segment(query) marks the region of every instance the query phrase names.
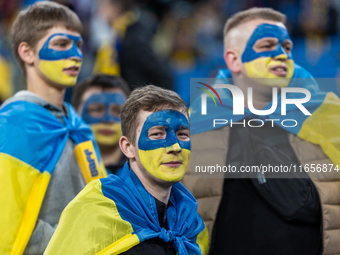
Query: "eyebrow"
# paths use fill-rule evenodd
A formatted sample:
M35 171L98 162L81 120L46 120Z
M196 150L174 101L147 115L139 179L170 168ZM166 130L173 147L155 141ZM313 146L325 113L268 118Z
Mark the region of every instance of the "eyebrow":
M50 39L53 40L69 40L74 41L66 36L62 35L56 35L58 36L54 36L54 37Z
M288 39L287 39L283 41L283 44L288 43L292 44L293 46L293 44L292 40Z
M68 42L70 41L76 43L83 43L83 40L80 36L79 40L76 40L76 41L67 37L68 36L62 35L58 35L54 37L50 40L53 41L60 41L58 40L68 41Z
M189 129L189 126L180 126L180 130L185 129Z
M161 128L165 129L165 126L159 125L155 126L153 126L149 128L149 130L152 129L161 129Z
M274 40L278 42L279 41L278 38L274 37L263 37L265 38L261 38L256 41L255 44L258 43L260 43L264 41L271 40L269 41L274 41Z

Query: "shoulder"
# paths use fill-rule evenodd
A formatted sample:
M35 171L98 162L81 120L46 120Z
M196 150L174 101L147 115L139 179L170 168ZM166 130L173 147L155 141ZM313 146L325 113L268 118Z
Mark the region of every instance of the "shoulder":
M95 254L105 249L122 238L127 236L133 232L133 228L129 222L122 219L113 200L106 197L102 191L102 179L90 182L66 207L62 214L57 228L46 250L46 254ZM106 179L113 179L111 178L103 178Z
M298 64L294 64L294 73L293 78L313 78L313 76L305 69L299 65Z

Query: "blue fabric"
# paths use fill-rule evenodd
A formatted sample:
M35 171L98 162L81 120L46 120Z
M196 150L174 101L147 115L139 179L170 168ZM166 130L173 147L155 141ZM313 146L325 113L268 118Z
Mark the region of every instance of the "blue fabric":
M64 103L68 109L69 117L64 117L65 124L58 120L55 116L42 106L30 102L22 101L15 101L3 107L0 111L0 152L8 154L32 166L41 172L46 171L52 174L66 144L68 137L77 144L88 140L92 140L99 160L100 155L91 130L87 124L81 119L70 104Z
M259 116L252 113L246 108L244 109L245 115L233 115L233 102L232 97L228 90L224 89L222 93L218 91L224 106L218 105L216 106L211 98L207 97L207 115L201 115L201 98L200 96L195 99L192 105L190 120L190 130L191 134L195 134L223 127L223 125L217 125L213 128L213 119L226 119L229 121L224 125L229 125L231 119L234 123L240 121L245 118L260 119L264 120L267 119L278 119L281 121L275 121L274 123L291 133L297 135L302 127L303 123L308 117L301 112L295 105L288 104L286 117L281 115L281 95L278 95L278 102L277 109L272 114L265 116ZM294 75L289 87L300 87L309 90L311 94L311 98L308 102L303 104L306 109L312 114L322 103L327 93L320 91L316 82L310 74L304 69L296 64L294 66ZM224 84L226 83L233 84L231 73L228 69L223 69L219 71L214 84ZM280 124L282 119L294 119L299 123L294 127L285 127ZM299 98L298 93L287 93L287 99ZM262 109L270 109L272 102L271 102Z
M162 110L151 114L148 116L142 128L138 143L139 149L142 150L152 150L167 147L179 143L180 147L185 149L190 150L190 141L183 141L179 140L177 136L177 132L183 128L189 129L189 124L187 119L185 115L179 111L173 110ZM150 128L155 126L160 126L165 127L166 133L165 139L150 140L148 133Z
M110 175L106 178L101 179L103 195L114 201L121 217L132 225L134 232L138 237L141 242L149 239L158 237L165 242L172 242L179 255L194 254L202 254L196 241L197 236L205 227L203 221L197 212L197 203L195 199L185 187L181 183L177 183L172 186L170 197L170 201L166 213L169 230L160 227L158 219L157 209L154 197L147 191L134 173L130 168L127 161L119 175Z

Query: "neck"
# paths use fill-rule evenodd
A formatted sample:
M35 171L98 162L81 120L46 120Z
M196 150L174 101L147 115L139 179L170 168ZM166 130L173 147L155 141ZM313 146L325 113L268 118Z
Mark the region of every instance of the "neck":
M40 77L34 72L27 70L27 90L31 92L36 94L50 103L60 107L62 108L63 107L64 97L66 89L64 87L58 86L53 86L48 84Z
M172 185L165 185L163 184L154 177L144 169L145 172L142 172L138 166L136 161L132 162L131 163L132 159L130 162L130 166L141 182L146 190L155 198L162 202L166 204L168 204L169 199Z
M241 89L243 93L245 102L244 100L245 107L249 108L248 105L248 87L252 87L252 95L253 107L258 110L262 109L271 102L272 102L272 89L273 87L255 82L250 80L250 79L245 78L241 78L239 79L235 79L238 80L237 84L235 80L235 85Z
M122 153L118 144L114 146L106 146L98 144L103 162L105 166L112 165L116 165L119 161L122 156Z

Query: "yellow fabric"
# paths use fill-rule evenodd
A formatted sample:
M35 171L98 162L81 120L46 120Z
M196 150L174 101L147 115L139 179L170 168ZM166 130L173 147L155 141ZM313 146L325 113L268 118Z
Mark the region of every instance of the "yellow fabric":
M298 136L302 139L309 142L320 145L323 151L330 159L334 164L340 166L340 138L339 134L340 128L340 99L332 92L328 92L322 104L317 110L313 112L311 116L307 118L303 124Z
M137 18L135 14L131 11L128 11L126 12L115 20L112 25L114 32L119 33L119 34L121 37L125 37L126 31L129 26L133 24L137 21Z
M110 75L116 75L120 76L121 74L120 64L118 58L118 53L114 43L104 42L98 50L96 57L94 66L93 71L94 74L98 73L102 73ZM119 38L124 38L128 27L133 24L138 20L136 16L132 11L128 11L116 19L112 25L112 28Z
M10 66L8 62L0 56L0 99L3 101L12 96L13 92L12 75L12 71Z
M98 160L93 144L92 140L88 140L77 145L74 150L74 154L79 166L85 182L86 184L93 180L106 177L108 175L107 174L104 166L104 170L99 164L97 158Z
M128 235L122 238L102 251L96 254L99 255L114 255L119 254L128 250L139 243L140 242L137 235L135 234L128 234Z
M0 211L0 224L1 228L0 235L0 254L5 255L9 254L13 255L22 254L34 229L35 225L40 209L49 182L51 175L47 172L41 173L31 166L5 153L0 153L0 164L1 168L0 175L0 203L2 204L2 208Z
M101 46L98 50L96 57L94 66L93 71L94 74L101 73L111 75L115 75L120 76L121 72L120 70L120 66L116 59L118 59L118 53L109 43L105 42Z
M197 237L196 242L199 246L202 253L202 255L206 255L208 253L209 241L209 235L207 227L205 225L205 227L202 231Z
M157 178L162 180L169 181L180 181L183 177L188 167L190 155L190 150L184 149L176 156L167 152L172 151L177 151L181 150L181 149L178 143L168 147L162 147L157 149L149 150L139 150L139 156L142 164L148 172ZM182 163L182 165L178 167L168 167L162 164L162 163L174 161L179 161L179 159Z
M111 249L115 252L133 247L139 243L135 235L131 235L133 229L130 223L123 220L119 214L114 202L102 194L101 187L101 183L98 179L87 185L77 196L74 200L71 201L62 214L57 228L44 254L45 255L65 255L100 254L110 254Z

